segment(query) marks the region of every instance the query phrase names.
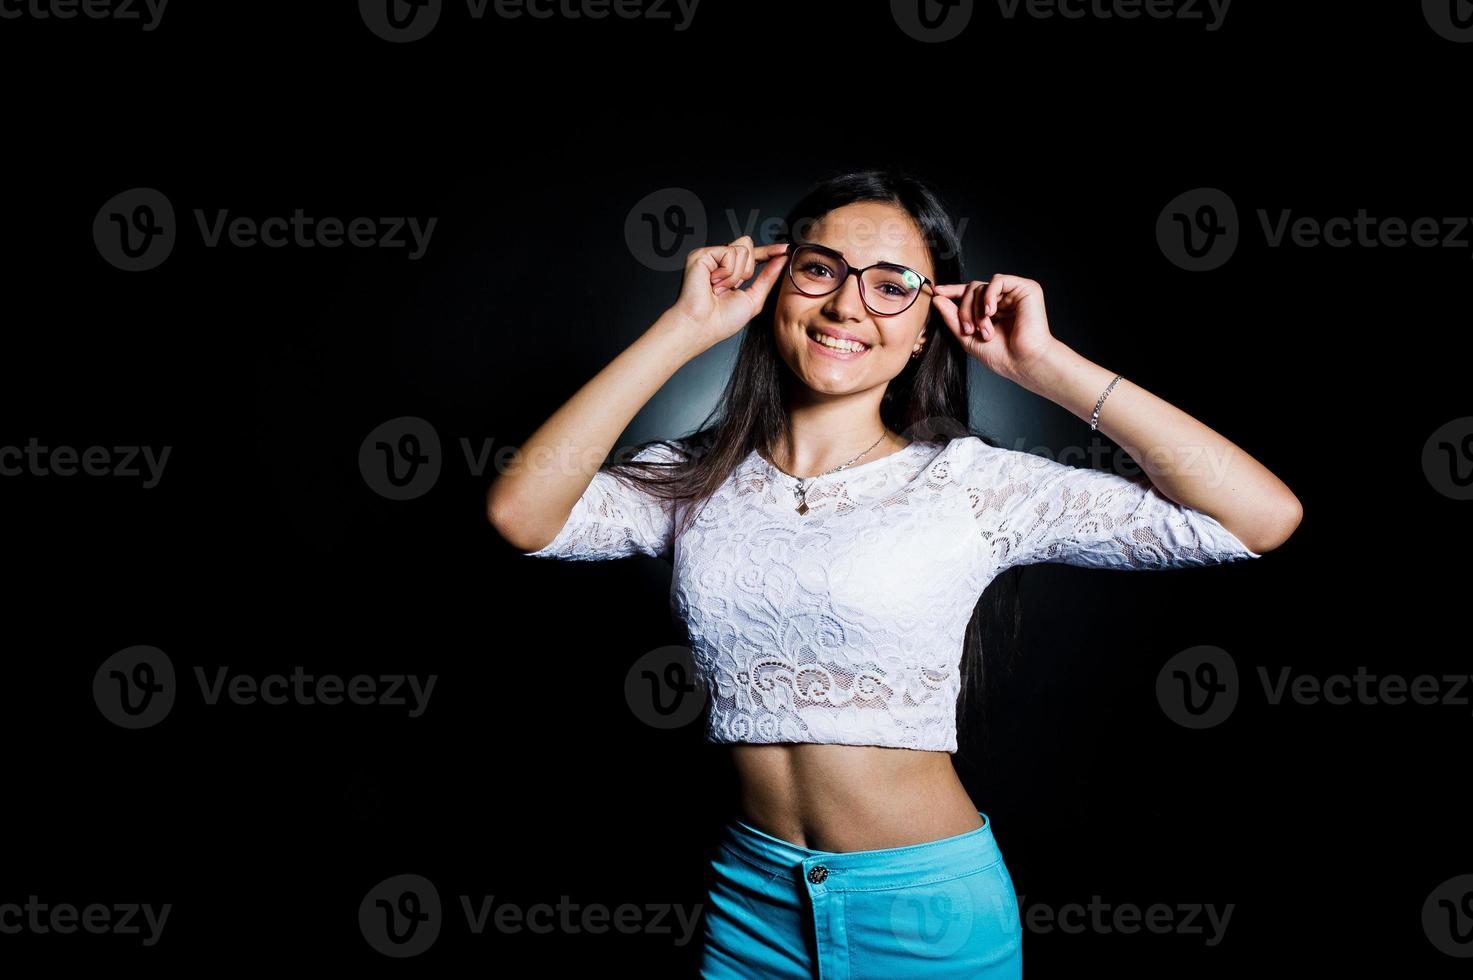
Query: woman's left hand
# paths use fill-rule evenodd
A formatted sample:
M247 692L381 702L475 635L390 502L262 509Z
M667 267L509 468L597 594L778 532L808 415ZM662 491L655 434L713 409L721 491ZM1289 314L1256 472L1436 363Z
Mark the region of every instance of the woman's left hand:
M959 284L936 284L934 304L966 352L993 372L1016 382L1027 376L1029 372L1057 342L1048 328L1041 285L1032 279L997 273L990 280Z

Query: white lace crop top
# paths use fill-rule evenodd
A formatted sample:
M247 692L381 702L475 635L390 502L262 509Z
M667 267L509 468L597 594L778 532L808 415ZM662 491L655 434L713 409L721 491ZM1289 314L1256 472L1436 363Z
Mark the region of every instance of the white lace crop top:
M1210 515L1175 503L1150 486L1104 470L1074 467L1036 454L991 446L974 435L939 443L913 441L903 450L811 480L806 493L807 513L798 514L793 481L754 450L703 505L689 528L677 538L671 534L682 508L625 485L600 468L553 542L525 556L587 561L642 554L672 561L671 609L686 628L695 666L707 694L706 741L721 743L835 743L956 752L956 713L965 630L983 591L995 576L1013 565L1050 562L1115 569L1154 569L1196 566L1260 557ZM675 459L669 448L656 444L635 453L634 459Z

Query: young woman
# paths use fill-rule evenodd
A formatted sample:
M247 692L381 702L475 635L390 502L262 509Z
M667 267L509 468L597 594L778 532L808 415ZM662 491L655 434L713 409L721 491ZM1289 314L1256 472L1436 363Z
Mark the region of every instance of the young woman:
M960 242L935 191L909 174L871 171L833 177L812 188L788 215L786 241L757 247L750 237L689 252L678 302L536 430L488 491L488 518L507 541L527 555L580 561L659 555L673 561L672 607L689 631L694 664L708 696L707 739L732 746L743 812L725 827L705 910L703 977L1021 976L1021 928L1014 886L987 817L968 796L952 766L969 678L981 676L982 648L1016 616L1016 577L1024 564L1050 562L1127 569L1189 567L1259 557L1284 541L1300 521L1300 502L1271 472L1210 428L1052 337L1039 283L1011 274L962 283ZM968 427L968 358L1079 416L1130 452L1150 478L1131 479L1001 447ZM646 445L627 463L600 465L631 419L683 364L749 325L720 406L696 434Z

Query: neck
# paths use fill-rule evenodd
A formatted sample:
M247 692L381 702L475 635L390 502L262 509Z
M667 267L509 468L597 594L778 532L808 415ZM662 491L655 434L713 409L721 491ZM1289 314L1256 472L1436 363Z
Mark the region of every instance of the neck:
M797 406L791 409L789 431L773 449L773 461L782 469L801 478L827 472L850 461L861 454L855 465L882 457L907 445L908 441L885 427L879 417L877 400L874 406L860 406L863 411L842 403L852 398L828 403Z

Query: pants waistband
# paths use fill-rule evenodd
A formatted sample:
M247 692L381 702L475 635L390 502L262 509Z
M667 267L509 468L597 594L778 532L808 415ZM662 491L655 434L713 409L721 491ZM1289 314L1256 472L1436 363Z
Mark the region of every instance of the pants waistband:
M1001 853L992 832L991 821L984 812L978 811L984 825L955 836L901 847L842 852L808 849L764 832L737 818L727 823L721 844L737 857L773 875L820 883L827 892L878 889L942 880L979 871L1001 860Z

